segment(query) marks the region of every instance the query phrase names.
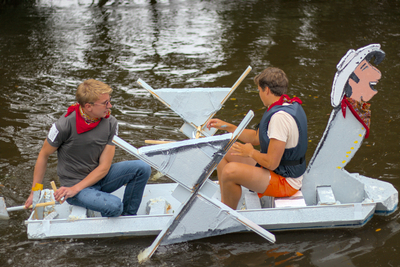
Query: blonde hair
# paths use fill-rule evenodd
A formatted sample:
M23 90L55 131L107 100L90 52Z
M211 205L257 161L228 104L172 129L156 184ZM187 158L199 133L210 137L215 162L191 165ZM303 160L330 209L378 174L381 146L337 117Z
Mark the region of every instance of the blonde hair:
M87 103L92 103L96 102L99 98L100 95L105 94L111 94L113 90L112 90L110 86L100 81L99 81L92 79L88 79L90 80L86 80L79 85L76 92L76 100L79 104L83 106Z

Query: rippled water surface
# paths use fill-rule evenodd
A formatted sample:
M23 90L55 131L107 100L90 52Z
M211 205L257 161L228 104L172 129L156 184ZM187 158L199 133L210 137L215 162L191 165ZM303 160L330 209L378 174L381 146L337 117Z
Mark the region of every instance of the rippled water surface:
M306 157L310 159L326 125L330 111L330 92L336 65L348 49L356 49L371 43L380 43L387 57L379 66L383 77L376 87L378 94L371 100L372 108L371 134L345 169L390 182L400 190L399 142L400 100L398 90L400 83L399 23L400 1L315 1L297 1L281 0L269 1L243 0L208 1L194 0L110 1L100 9L96 2L67 0L51 1L43 0L34 5L7 6L0 9L0 193L6 200L7 206L22 205L29 193L35 161L50 126L73 102L76 87L83 80L90 78L102 80L113 87L113 115L119 120L121 137L136 147L143 146L146 139L180 140L187 138L179 132L182 120L138 85L135 81L140 77L154 88L213 87L231 87L248 65L254 69L217 114L219 118L238 123L250 108L257 114L251 123L252 127L260 120L264 111L252 78L268 66L280 67L288 74L290 82L290 96L296 95L303 100L309 123L309 150ZM236 234L161 247L145 266L400 266L399 248L400 230L399 211L388 217L375 216L361 229L350 229L278 232L276 244L270 244L255 234ZM0 266L137 266L136 255L154 240L149 238L32 241L27 239L24 222L29 212L12 212L10 221L0 221ZM51 180L56 180L56 158L54 154L50 159L44 183L47 188ZM117 149L115 161L131 158L124 151ZM171 182L166 177L155 182Z

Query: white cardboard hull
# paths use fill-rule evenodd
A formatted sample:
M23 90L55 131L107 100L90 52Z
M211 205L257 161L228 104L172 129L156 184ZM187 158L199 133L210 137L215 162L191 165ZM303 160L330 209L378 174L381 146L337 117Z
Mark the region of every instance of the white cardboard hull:
M97 238L127 236L157 236L173 217L174 209L179 208L180 202L173 197L172 193L177 186L174 182L169 184L147 184L142 203L137 216L122 216L114 218L96 217L80 218L58 218L50 220L40 219L35 221L33 213L26 222L28 237L30 239L69 238ZM363 226L375 213L376 203L367 200L365 203L358 203L327 205L320 205L300 207L294 207L272 208L237 210L237 212L267 230L274 231L333 228L351 228ZM146 211L146 205L150 199L160 198L161 197L166 200L171 206L169 210L170 214L163 214L145 215ZM69 208L67 203L56 206L60 217ZM223 224L215 226L210 230L223 232L230 225ZM236 232L248 231L245 226L236 227ZM115 192L118 195L122 194L122 190ZM214 195L218 198L218 192ZM193 220L193 224L197 223Z

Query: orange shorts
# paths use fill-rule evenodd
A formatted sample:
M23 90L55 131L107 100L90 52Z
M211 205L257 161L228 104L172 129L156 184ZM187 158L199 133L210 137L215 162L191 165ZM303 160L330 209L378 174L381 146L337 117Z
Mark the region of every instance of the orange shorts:
M262 196L283 197L288 197L294 195L298 190L293 188L286 180L285 177L279 175L274 172L270 171L271 178L268 186L264 193L258 193L259 198L264 197Z

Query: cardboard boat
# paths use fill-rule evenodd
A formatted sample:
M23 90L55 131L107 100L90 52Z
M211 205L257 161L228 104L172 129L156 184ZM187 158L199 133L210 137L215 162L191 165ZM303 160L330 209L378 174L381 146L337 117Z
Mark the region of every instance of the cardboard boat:
M371 178L355 173L349 173L344 168L359 148L368 131L348 106L339 105L345 94L343 87L345 83L343 79L353 73L362 60L383 53L377 43L356 50L350 50L338 64L331 97L333 109L328 124L304 175L303 187L295 196L284 198L258 197L256 193L242 187L242 197L235 211L220 202L219 183L210 180L209 177L221 159L254 115L251 110L233 134L212 135L203 131L204 125L211 116L207 115L193 125L189 114L184 119L186 124L192 127L188 134L192 139L171 143L148 146L137 149L117 136L114 139L114 143L136 157L146 162L163 174L171 178L176 183L150 184L146 186L141 205L137 216L123 216L115 218L102 218L99 213L64 203L60 205L36 208L26 222L28 238L33 239L62 238L90 238L124 236L157 236L153 244L139 255L139 261L144 261L152 255L159 245L164 245L235 232L254 231L271 242L275 242L275 237L269 231L312 229L346 228L361 227L375 215L390 215L398 208L398 192L390 183ZM40 202L54 201L51 190L43 190ZM163 92L165 99L170 94L180 94L175 91L168 90ZM113 193L122 198L124 188ZM201 132L202 138L194 139L196 131Z

